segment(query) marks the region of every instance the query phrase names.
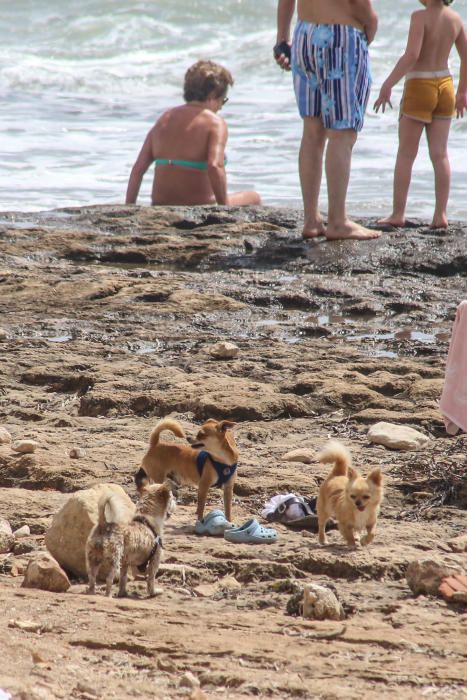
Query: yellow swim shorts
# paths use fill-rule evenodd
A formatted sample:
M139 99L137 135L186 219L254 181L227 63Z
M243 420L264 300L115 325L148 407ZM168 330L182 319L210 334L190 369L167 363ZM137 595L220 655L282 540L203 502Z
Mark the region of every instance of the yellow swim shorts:
M452 77L447 70L435 73L421 72L408 73L400 107L400 116L404 115L425 123L431 123L433 118L451 119L455 113L455 96Z

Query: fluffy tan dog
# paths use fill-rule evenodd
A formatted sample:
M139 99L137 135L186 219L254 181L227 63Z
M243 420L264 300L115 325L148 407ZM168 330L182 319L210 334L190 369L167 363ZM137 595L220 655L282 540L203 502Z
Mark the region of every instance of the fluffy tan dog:
M100 566L104 563L109 568L106 580L106 595L110 597L115 576L119 571L119 597L125 597L128 571L129 566L136 566L141 573L146 574L148 596L154 596L155 577L159 567L161 556L163 526L165 521L175 511L176 503L169 484L145 485L141 490L141 497L138 503L135 516L128 523L126 511L122 510L118 497L114 495L101 497L98 504L98 522L89 535L86 546L86 559L89 582L88 592L94 595L97 574Z
M320 487L317 504L317 511L319 531L319 543L323 545L328 543L325 531L325 525L328 519L334 516L337 520L340 532L348 544L354 546L367 545L374 539L378 514L383 495L382 476L380 468L373 469L366 479L353 468L349 451L338 441L332 439L318 456L318 461L326 463L334 463L333 469ZM366 535L360 540L359 532L366 530Z
M148 449L142 461L142 466L135 476L136 485L139 489L148 478L156 482L164 481L169 475L182 484L198 485L197 514L198 520L202 520L208 491L211 486L219 486L223 488L225 516L231 522L232 510L232 499L239 453L231 429L236 424L230 421L210 419L203 424L198 432L195 442L188 446L160 441L160 433L164 430L168 430L179 437L186 438L182 425L172 419L164 419L156 425L151 434Z

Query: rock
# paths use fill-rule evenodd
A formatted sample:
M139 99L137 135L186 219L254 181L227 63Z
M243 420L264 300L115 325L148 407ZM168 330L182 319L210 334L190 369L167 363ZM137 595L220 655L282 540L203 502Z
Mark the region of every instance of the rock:
M425 447L431 440L431 438L420 432L408 426L398 425L382 421L371 426L368 432L368 439L375 444L380 444L390 449L399 450L416 450Z
M0 554L7 553L12 550L15 540L11 527L8 521L0 518Z
M86 577L85 546L90 531L97 521L97 507L99 499L103 494L116 494L127 507L129 521L135 512L135 506L122 487L116 484L99 484L87 489L79 491L72 495L55 515L51 525L45 536L45 543L49 551L64 569L80 577ZM105 575L104 569L101 575Z
M194 674L187 670L180 679L179 684L180 687L195 689L200 687L200 682L198 678Z
M239 347L233 343L225 341L221 341L209 347L208 351L211 356L216 359L232 359L238 356L239 351Z
M69 457L73 459L78 459L82 458L85 454L85 453L81 448L77 447L74 447L70 449L69 453Z
M0 342L6 341L8 338L8 334L6 330L2 328L0 328Z
M292 462L298 462L306 464L312 464L315 460L315 454L312 450L305 448L299 448L294 450L293 450L286 453L282 456L282 460Z
M21 587L30 588L35 588L58 593L67 591L71 584L66 574L55 559L45 552L30 561L26 570L25 577Z
M303 597L303 616L308 619L323 620L327 619L332 620L341 620L345 618L345 614L343 609L335 594L329 588L315 584L308 584L304 586Z
M453 559L449 559L443 560L439 558L429 558L422 560L415 560L409 563L406 572L406 579L409 586L414 594L423 594L436 595L442 578L456 574L462 574L463 570L461 564L457 561Z
M37 550L40 548L40 544L37 539L24 537L18 540L16 540L13 549L14 554L17 556L28 554Z
M0 445L5 444L10 444L12 440L11 434L5 428L1 427L0 428Z
M225 589L238 589L242 587L241 583L234 578L235 577L227 576L220 579L213 583L206 583L198 585L194 589L195 593L200 597L206 598L211 596L215 594L220 590Z
M34 453L39 446L37 442L33 440L22 440L12 446L12 449L17 452L25 454L30 453Z
M467 535L462 535L457 537L450 539L447 543L450 548L453 552L459 552L457 553L467 552Z
M26 537L30 535L30 529L28 525L24 525L13 532L15 538L19 538Z

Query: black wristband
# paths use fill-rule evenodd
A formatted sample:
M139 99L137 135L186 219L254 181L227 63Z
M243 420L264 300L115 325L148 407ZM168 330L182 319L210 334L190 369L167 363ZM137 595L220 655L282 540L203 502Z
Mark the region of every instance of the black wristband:
M275 45L273 48L274 57L277 59L283 54L290 62L291 54L291 47L287 41L283 40Z

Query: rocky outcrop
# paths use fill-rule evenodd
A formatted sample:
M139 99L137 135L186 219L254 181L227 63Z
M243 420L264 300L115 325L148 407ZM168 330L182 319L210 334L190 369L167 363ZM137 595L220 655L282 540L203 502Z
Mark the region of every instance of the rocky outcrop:
M121 486L114 484L102 484L73 494L56 514L50 527L45 534L45 543L50 553L64 569L79 577L86 577L85 545L89 534L92 528L97 522L97 508L99 499L103 494L116 495L126 507L129 521L133 515L136 508Z

